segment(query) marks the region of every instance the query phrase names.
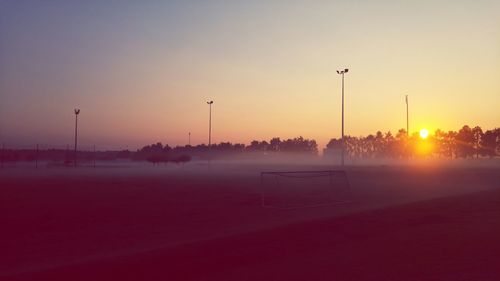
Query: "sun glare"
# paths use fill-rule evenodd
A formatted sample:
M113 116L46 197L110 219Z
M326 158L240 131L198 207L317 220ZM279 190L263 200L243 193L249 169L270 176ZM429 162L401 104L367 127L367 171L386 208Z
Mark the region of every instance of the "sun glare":
M428 137L429 133L427 129L421 129L420 132L420 136L422 139L426 139Z

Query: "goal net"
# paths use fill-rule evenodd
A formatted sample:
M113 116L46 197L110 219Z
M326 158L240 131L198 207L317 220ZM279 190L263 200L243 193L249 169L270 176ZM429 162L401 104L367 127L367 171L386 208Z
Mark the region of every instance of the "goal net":
M263 207L268 207L284 209L292 209L299 208L316 207L341 204L350 202L350 185L345 171L341 170L326 170L324 171L297 171L275 172L261 172L260 179L262 188L261 197L261 203Z

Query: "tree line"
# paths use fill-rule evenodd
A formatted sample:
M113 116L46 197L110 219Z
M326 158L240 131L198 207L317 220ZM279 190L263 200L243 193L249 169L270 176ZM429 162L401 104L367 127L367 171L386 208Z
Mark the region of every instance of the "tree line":
M173 148L168 145L164 145L160 143L145 146L137 151L131 159L140 161L145 160L154 163L174 161L181 159L188 161L193 158L202 159L210 159L222 157L228 158L235 155L248 154L260 155L284 153L289 153L311 155L318 155L318 146L315 140L306 139L301 137L283 140L276 137L268 141L262 141L254 140L248 145L238 143L234 144L227 142L222 142L218 144L212 144L210 147L204 144L193 146L188 145L184 146L178 146Z
M238 155L261 155L283 153L290 153L311 155L318 156L318 146L315 140L306 139L302 137L281 140L280 138L273 138L269 141L260 141L254 140L248 145L237 143L223 142L209 146L205 144L193 146L190 145L171 147L167 144L165 145L160 142L145 146L135 151L124 150L118 151L77 151L76 156L80 165L91 162L98 161L113 161L120 160L147 161L154 164L165 163L173 163L182 164L191 161L193 158L198 159L206 159L229 158ZM39 150L34 148L32 149L1 149L0 154L0 160L2 163L7 162L25 162L46 161L68 165L73 165L75 158L75 154L73 150L67 149L51 149Z
M355 158L401 158L418 157L459 158L472 158L487 157L491 158L499 155L500 151L500 128L484 131L479 126L471 127L465 125L458 131L448 131L436 130L434 135L429 135L426 139L422 139L417 132L408 137L406 130L400 129L394 136L390 131L385 133L379 131L374 134L362 137L355 137L349 136L345 137L345 150L348 157ZM342 149L342 140L333 138L328 142L325 152L329 152Z
M483 131L480 126L470 127L466 125L457 131L446 131L438 130L426 139L421 139L418 133L413 133L410 137L405 130L401 128L394 136L390 131L385 133L379 131L374 134L356 137L350 136L345 136L345 152L349 158L409 158L416 157L465 158L495 157L500 155L500 129L496 128L491 130ZM168 162L179 163L185 163L195 159L229 158L236 155L259 155L300 154L314 156L318 156L318 145L314 139L307 139L301 136L282 140L276 137L266 141L253 140L248 145L237 143L223 142L209 146L202 144L194 146L189 145L172 147L158 143L147 145L135 151L124 150L118 151L78 151L76 156L80 162L121 160L148 161L154 163ZM0 154L0 162L34 161L38 160L71 164L76 157L72 150L55 149L38 150L34 149L1 149ZM330 157L342 149L342 139L334 138L328 142L324 151L325 156Z

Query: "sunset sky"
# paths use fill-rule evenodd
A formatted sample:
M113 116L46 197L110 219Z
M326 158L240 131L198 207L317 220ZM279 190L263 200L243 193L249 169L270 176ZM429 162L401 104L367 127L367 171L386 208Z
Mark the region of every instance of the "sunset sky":
M394 132L406 126L404 95L410 95L410 130L430 129L458 130L463 124L476 125L489 129L500 126L500 0L454 1L210 1L144 1L0 0L0 141L10 145L47 144L64 145L73 141L74 120L73 107L81 108L79 125L82 147L94 144L102 148L135 148L158 141L172 145L185 145L188 140L188 132L192 132L192 144L206 143L208 136L208 100L213 100L213 142L227 141L249 143L252 139L289 138L299 136L316 139L322 147L330 138L341 136L341 79L336 69L350 68L345 81L345 117L346 135L364 135L381 130Z

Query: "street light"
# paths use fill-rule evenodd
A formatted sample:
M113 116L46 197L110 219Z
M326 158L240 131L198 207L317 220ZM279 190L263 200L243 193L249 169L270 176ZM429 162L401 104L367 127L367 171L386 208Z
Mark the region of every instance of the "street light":
M342 142L341 161L341 165L344 166L344 152L345 148L344 129L344 74L348 72L348 69L346 68L343 70L337 70L338 75L342 75Z
M407 136L409 136L409 108L408 110L409 106L408 95L405 96L406 106L406 118Z
M210 150L211 144L211 107L214 102L212 101L208 101L207 103L209 106L209 135L208 146Z
M77 164L77 139L78 121L78 114L80 113L80 109L74 109L75 117L75 136L74 153L74 165L76 168Z

